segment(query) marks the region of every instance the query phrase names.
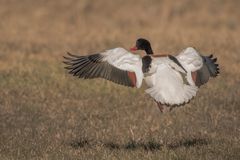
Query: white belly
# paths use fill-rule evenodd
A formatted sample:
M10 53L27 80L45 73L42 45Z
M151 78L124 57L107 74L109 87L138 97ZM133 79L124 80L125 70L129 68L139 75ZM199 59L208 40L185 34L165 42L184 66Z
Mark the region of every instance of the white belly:
M156 81L156 74L152 74L152 75L145 76L144 78L145 82L149 88L154 86Z

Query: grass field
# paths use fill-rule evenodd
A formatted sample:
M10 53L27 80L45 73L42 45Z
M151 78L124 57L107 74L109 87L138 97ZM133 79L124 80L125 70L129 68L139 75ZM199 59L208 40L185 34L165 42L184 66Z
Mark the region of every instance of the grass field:
M215 159L221 160L231 159L235 160L240 159L240 18L240 0L206 0L200 1L186 0L176 1L160 0L138 1L130 0L126 1L68 0L50 0L0 0L0 156L0 160L17 159L136 159L180 159L184 160ZM156 53L165 53L176 54L188 46L193 46L203 53L217 55L222 75L211 81L198 92L197 97L184 107L176 109L169 113L161 114L155 103L144 93L144 89L132 89L120 86L101 79L91 80L80 80L67 74L62 63L62 57L67 51L84 55L120 46L129 49L138 37L144 37L150 40Z

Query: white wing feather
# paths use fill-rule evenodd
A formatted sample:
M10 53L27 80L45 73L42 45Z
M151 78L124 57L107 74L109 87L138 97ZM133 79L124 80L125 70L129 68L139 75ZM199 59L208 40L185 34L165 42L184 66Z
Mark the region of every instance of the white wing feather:
M187 80L191 85L195 85L195 84L192 79L192 72L194 72L202 68L203 64L202 58L198 52L193 48L191 47L189 47L184 50L178 55L176 57L181 64L187 71L187 77L186 75Z
M184 50L178 55L176 57L178 60L187 71L192 72L193 72L200 69L202 66L203 65L202 58L199 54L194 48L190 47L189 47Z
M140 88L142 83L143 77L144 76L142 70L142 61L140 56L138 55L133 54L123 48L114 48L116 49L107 50L106 52L100 53L105 56L104 60L105 60L110 64L120 69L128 71L135 72L136 78L137 79L136 86L138 88Z

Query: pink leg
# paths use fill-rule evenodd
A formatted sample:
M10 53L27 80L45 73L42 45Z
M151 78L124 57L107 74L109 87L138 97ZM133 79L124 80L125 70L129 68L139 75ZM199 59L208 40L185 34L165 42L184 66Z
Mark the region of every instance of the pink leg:
M163 107L161 103L159 102L157 102L158 107L161 112L163 113L164 108Z

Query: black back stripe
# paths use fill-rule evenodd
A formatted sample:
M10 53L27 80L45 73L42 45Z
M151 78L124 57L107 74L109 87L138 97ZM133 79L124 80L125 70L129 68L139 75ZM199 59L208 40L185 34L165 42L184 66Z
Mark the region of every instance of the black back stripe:
M187 71L185 69L180 63L177 59L177 58L171 55L168 55L169 59L176 63L179 67L181 67L187 74Z

